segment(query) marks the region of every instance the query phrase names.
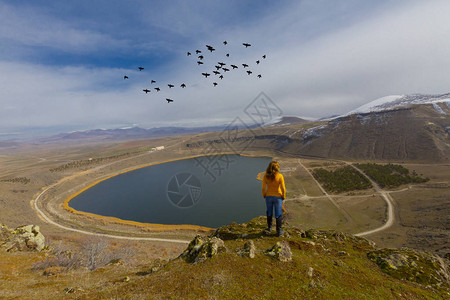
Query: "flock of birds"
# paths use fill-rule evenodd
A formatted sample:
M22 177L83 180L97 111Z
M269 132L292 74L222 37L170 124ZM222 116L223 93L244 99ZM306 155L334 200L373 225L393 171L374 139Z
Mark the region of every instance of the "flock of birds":
M246 72L248 76L254 73L250 70L250 64L246 63L238 64L229 64L219 61L214 65L214 69L211 71L200 72L206 79L212 74L221 80L225 78L224 74L233 70L239 69L241 65ZM206 49L205 53L198 49L194 51L197 56L196 62L198 66L204 65L205 60L206 50L212 53L217 50L211 45L206 45ZM152 89L156 92L161 92L161 87L157 86ZM147 94L151 92L152 90L148 88L141 90ZM170 90L176 86L174 84L168 83L167 85ZM241 43L246 48L251 47L251 43ZM192 52L187 52L186 54L189 58L190 56L195 57ZM181 83L179 88L186 88L186 83ZM167 103L174 102L174 99L166 98ZM256 65L259 65L261 62L261 58L255 61ZM150 80L151 85L158 83L154 80ZM265 54L261 56L262 60L265 60L267 56ZM143 71L145 67L138 67L138 71ZM211 84L215 87L219 84L215 81ZM226 52L225 57L229 58L231 54ZM125 80L129 79L128 75L124 75L123 78ZM224 40L223 45L227 47L228 42ZM255 77L261 78L263 74L259 74Z

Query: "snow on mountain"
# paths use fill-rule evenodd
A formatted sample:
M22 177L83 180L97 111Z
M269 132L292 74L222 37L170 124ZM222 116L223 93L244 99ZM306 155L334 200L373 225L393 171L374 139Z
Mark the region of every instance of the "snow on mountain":
M446 103L448 107L450 103L450 93L445 94L437 95L425 95L421 94L405 95L393 95L380 98L361 106L356 109L349 112L342 116L350 115L358 113L365 113L383 111L387 110L391 110L397 108L415 104L427 104ZM436 104L435 108L438 107Z

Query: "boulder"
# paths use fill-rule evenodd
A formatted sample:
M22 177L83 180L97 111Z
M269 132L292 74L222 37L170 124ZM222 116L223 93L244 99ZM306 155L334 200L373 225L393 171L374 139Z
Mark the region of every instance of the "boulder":
M448 285L449 279L449 275L447 267L441 258L432 254L424 252L420 252L409 249L381 249L379 250L372 251L367 254L368 258L377 264L381 270L395 278L407 280L422 284L433 285Z
M19 227L13 230L8 229L2 225L0 231L0 246L4 249L9 252L16 251L24 251L28 250L37 251L41 251L45 246L45 238L40 231L39 226L33 225L27 225Z
M224 243L224 241L217 237L205 237L197 235L190 243L185 251L180 255L186 262L193 263L201 262L202 261L215 256L219 253L226 250Z
M283 262L287 262L292 260L292 253L288 243L285 241L280 241L282 242L277 242L273 247L265 251L266 254Z
M44 276L56 276L62 273L67 271L67 268L65 267L57 266L53 266L45 269L43 273Z
M254 240L250 240L246 242L243 247L239 252L240 255L244 257L255 258L256 248L253 241Z

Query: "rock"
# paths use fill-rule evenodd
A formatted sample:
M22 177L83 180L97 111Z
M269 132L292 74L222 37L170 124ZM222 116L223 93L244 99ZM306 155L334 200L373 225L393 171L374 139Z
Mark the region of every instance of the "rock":
M204 237L197 235L190 243L185 251L180 256L185 259L186 262L194 263L202 261L208 258L211 258L215 256L219 253L226 250L223 240L217 237Z
M339 260L335 260L334 263L335 266L342 267L344 266L344 263L343 262Z
M272 248L268 249L265 253L270 256L275 258L283 262L291 261L292 259L292 253L288 243L285 241L280 241L282 242L277 242Z
M338 256L349 256L349 254L345 251L340 251L336 254L338 254Z
M372 251L367 254L368 258L377 264L381 270L395 278L413 281L422 284L437 285L448 284L450 278L445 264L441 258L432 254L424 252L419 252L409 249L382 249L378 250Z
M156 272L162 268L164 266L165 262L159 259L158 259L154 261L152 267L151 267L149 272L151 273L155 273Z
M11 232L7 227L7 226L1 223L0 224L0 244L10 236Z
M71 287L66 287L63 291L67 294L74 293L76 292L75 288Z
M117 266L121 266L124 265L124 261L120 258L115 258L117 259L112 259L107 265Z
M238 224L234 222L229 225L224 226L220 227L215 231L214 236L215 236L223 240L232 240L241 238L256 237L261 236L266 228L267 224L266 217L259 217L252 219L249 223Z
M240 255L246 257L253 258L255 257L256 249L255 245L254 244L253 240L248 240L244 245L242 250L240 250Z
M43 273L44 276L55 276L60 274L68 270L67 269L66 267L58 267L54 266L52 267L46 268Z
M40 233L39 226L33 225L28 225L19 227L14 230L8 230L5 226L1 225L1 237L2 237L0 246L4 249L9 252L14 251L23 251L28 250L41 251L45 246L45 237Z

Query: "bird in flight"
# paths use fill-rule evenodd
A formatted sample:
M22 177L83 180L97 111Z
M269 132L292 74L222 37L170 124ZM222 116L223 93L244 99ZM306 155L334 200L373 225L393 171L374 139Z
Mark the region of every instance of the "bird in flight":
M147 89L143 89L143 90L146 94L151 91Z
M199 59L202 60L204 58L203 55L198 56Z
M227 68L222 68L224 72L231 71Z
M265 59L266 57L266 55L263 55L262 58Z
M195 51L196 53L197 54L201 53L201 50L197 50Z
M170 88L173 88L175 86L171 84L168 84L169 89Z
M180 86L181 88L185 88L186 86L183 82Z
M227 45L227 41L224 41L223 44L226 45Z
M138 67L139 71L141 71L145 69L142 67Z
M227 52L226 57L229 57L231 55L228 53Z
M239 68L235 65L232 65L230 66L234 69L235 69Z
M222 62L218 62L218 63L222 68L225 64L226 66L226 64Z
M248 43L243 43L243 44L246 48L252 45Z
M215 82L213 82L214 87L217 86L217 83Z
M187 52L187 56L190 56L192 54L189 52Z
M202 73L203 77L204 75L206 79L207 77L211 75L208 73Z
M214 67L218 70L221 69L221 66L216 66Z
M151 84L156 83L156 81L155 80L151 80Z
M248 70L247 73L248 75L252 74L252 71Z
M124 78L124 80L129 78L129 77L125 75L123 78Z
M257 77L260 78L263 76L260 74L258 74Z
M160 88L159 87L155 87L157 88L153 88L158 92L160 91Z
M166 97L166 101L169 103L174 101L174 100L167 98Z
M203 64L203 62L199 61L197 61L198 66L199 65Z
M220 75L219 78L222 79L224 78L223 75Z
M213 71L213 72L215 75L219 75L221 73L217 71Z
M215 51L215 50L212 46L208 45L206 45L207 49L211 52Z
M260 62L258 59L256 62L257 66Z
M241 65L245 68L249 66L247 64L243 64Z

